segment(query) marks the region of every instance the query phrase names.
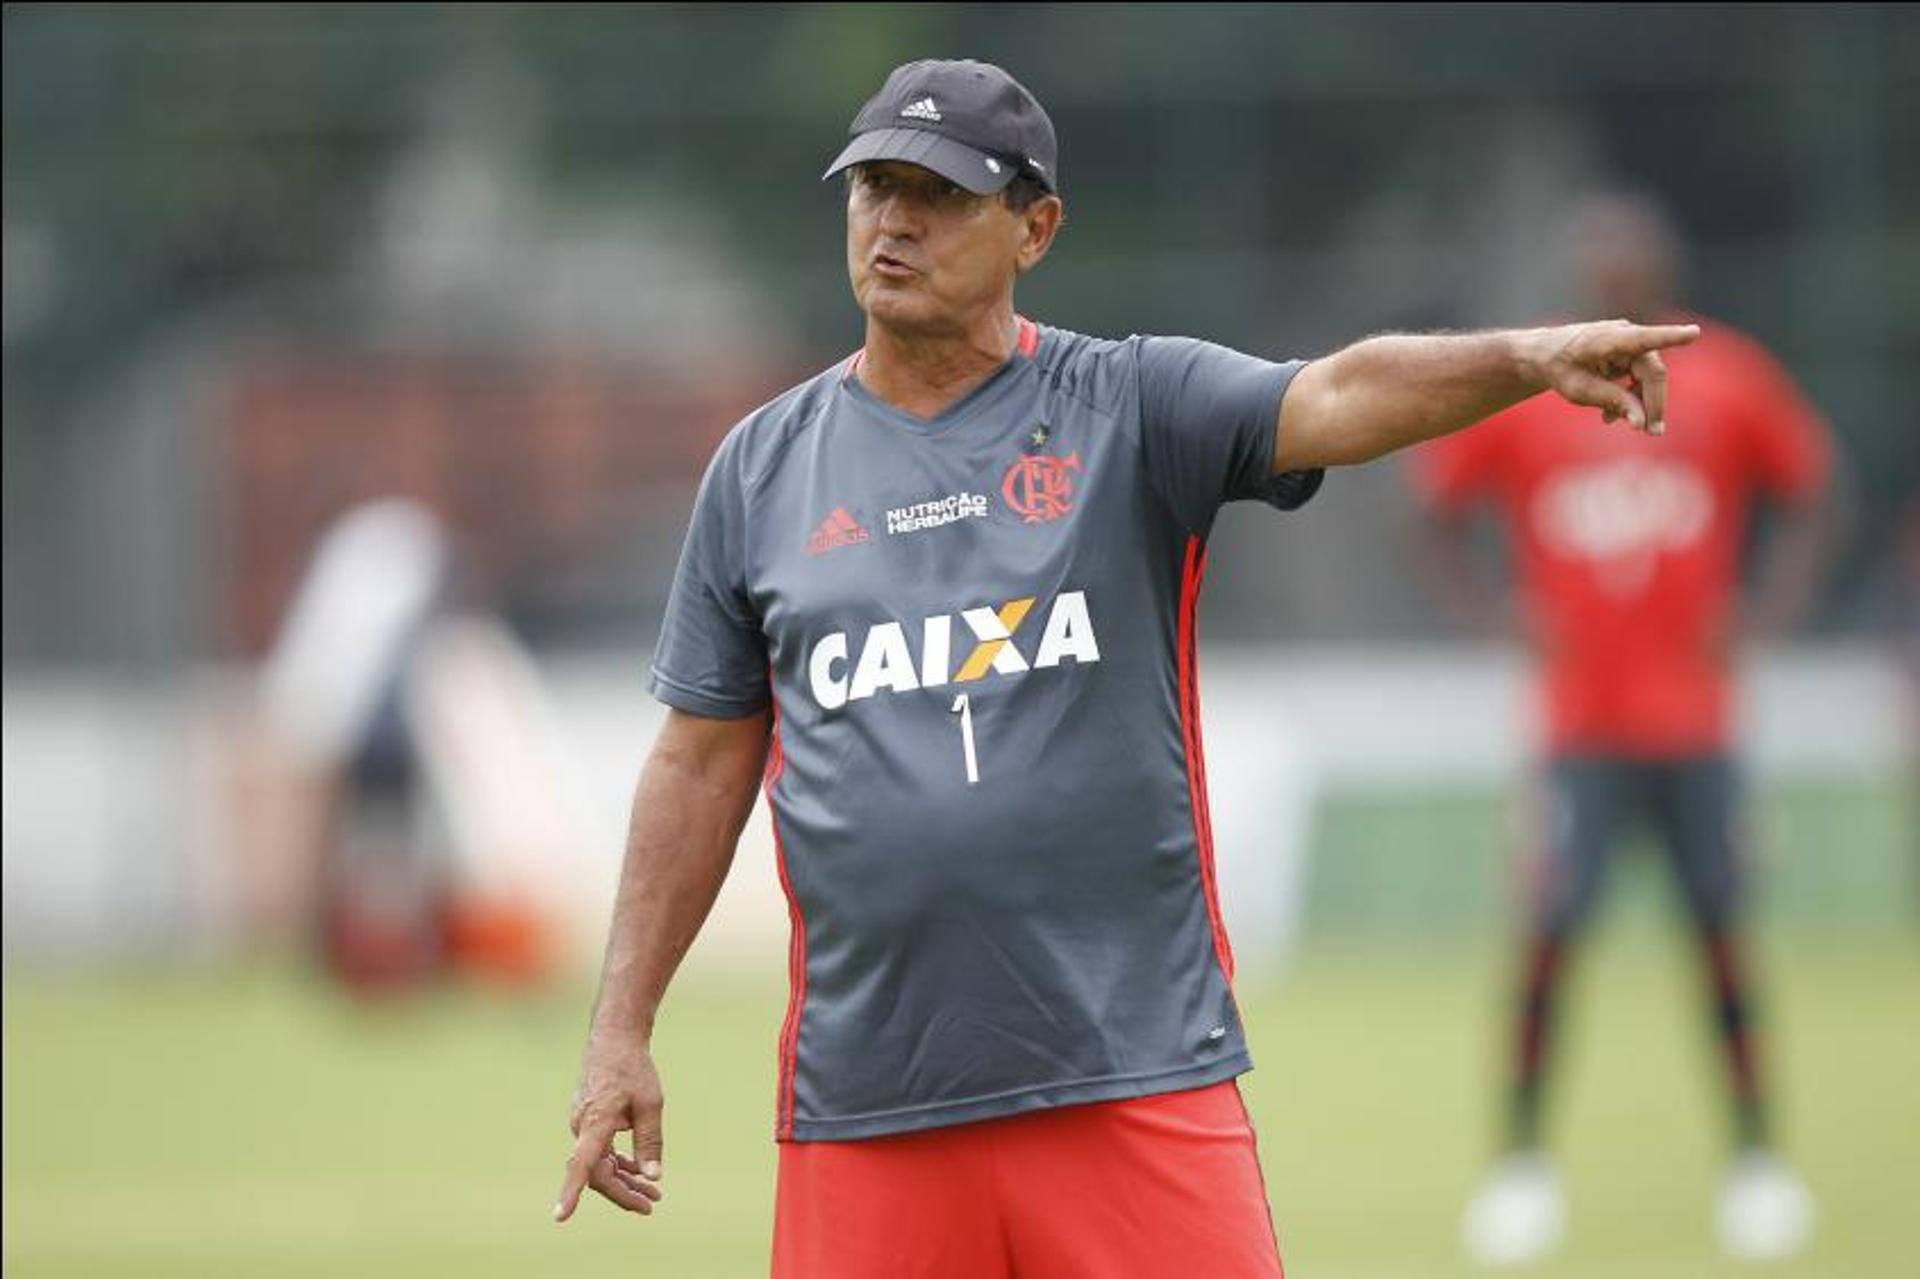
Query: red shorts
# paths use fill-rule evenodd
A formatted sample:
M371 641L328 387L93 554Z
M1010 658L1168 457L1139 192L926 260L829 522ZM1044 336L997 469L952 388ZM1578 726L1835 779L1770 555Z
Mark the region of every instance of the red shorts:
M1100 1279L1164 1275L1213 1279L1282 1279L1282 1269L1249 1118L1235 1082L1229 1081L1195 1090L1068 1107L913 1133L844 1142L787 1142L780 1146L772 1273L776 1279Z

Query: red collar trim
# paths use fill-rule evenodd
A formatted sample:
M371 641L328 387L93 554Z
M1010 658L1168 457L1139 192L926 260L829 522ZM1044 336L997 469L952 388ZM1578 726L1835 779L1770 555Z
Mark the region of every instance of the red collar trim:
M1017 350L1023 356L1030 359L1036 354L1039 338L1037 325L1026 317L1016 315L1018 327Z

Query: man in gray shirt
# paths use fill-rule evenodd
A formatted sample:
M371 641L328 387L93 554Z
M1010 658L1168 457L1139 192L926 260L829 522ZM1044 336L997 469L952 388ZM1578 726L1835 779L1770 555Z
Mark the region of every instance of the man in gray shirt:
M1013 310L1014 280L1045 257L1062 218L1054 130L1037 101L1001 69L968 61L903 65L862 109L830 174L848 174L848 273L868 326L863 350L761 408L727 435L703 479L652 669L651 690L672 709L636 790L628 851L572 1122L577 1139L555 1215L570 1216L584 1187L643 1215L659 1200L662 1087L647 1047L661 995L716 896L757 786L765 779L791 921L791 1001L780 1039L775 1135L782 1144L773 1265L777 1275L1279 1274L1278 1254L1236 1076L1250 1069L1215 888L1195 678L1194 617L1212 521L1227 500L1297 508L1319 488L1325 466L1357 463L1450 431L1546 388L1657 435L1663 428L1661 348L1693 340L1694 329L1606 323L1521 332L1372 339L1311 363L1274 363L1187 338L1102 340L1034 324Z

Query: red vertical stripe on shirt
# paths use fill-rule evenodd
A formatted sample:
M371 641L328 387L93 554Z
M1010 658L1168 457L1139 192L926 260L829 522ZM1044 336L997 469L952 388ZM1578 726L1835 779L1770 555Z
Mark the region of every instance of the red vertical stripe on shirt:
M776 1107L776 1140L790 1140L792 1136L798 1034L806 991L806 946L804 918L790 881L777 815L773 808L773 789L784 770L784 752L781 744L780 719L776 703L763 786L769 807L779 881L788 906L790 926L789 961L790 998L780 1034Z
M1186 545L1178 616L1177 659L1179 707L1192 813L1206 909L1216 955L1226 980L1231 983L1234 971L1232 955L1219 904L1216 881L1197 686L1197 604L1205 569L1206 547L1198 536L1190 536Z

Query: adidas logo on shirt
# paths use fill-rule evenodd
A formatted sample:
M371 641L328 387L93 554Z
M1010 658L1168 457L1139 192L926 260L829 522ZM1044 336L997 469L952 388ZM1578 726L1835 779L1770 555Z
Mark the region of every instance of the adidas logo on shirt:
M849 514L844 507L837 507L810 536L807 543L807 553L816 556L841 547L871 541L871 533Z
M929 96L911 103L900 111L900 117L936 122L940 122L942 117L933 98Z

